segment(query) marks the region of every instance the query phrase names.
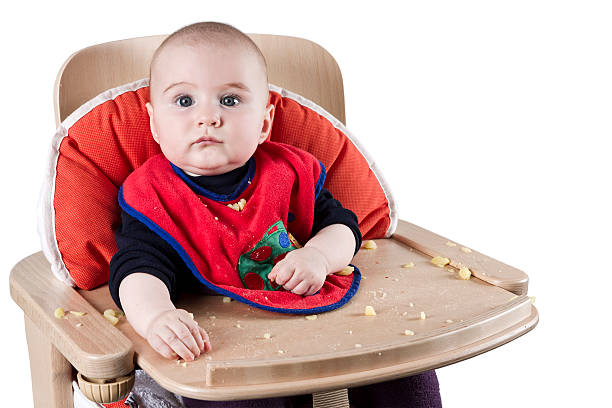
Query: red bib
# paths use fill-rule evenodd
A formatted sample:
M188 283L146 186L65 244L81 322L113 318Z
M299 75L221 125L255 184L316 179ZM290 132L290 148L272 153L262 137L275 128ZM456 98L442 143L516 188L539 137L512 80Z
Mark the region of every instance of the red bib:
M293 237L303 244L310 238L314 216L314 204L325 180L325 168L313 155L292 146L268 141L260 145L248 163L248 174L235 191L228 195L219 195L205 189L192 182L181 170L172 164L162 155L154 156L131 174L125 181L119 193L119 203L122 209L145 224L174 248L194 275L207 287L221 294L262 309L285 313L318 313L335 309L345 304L357 291L361 275L356 267L353 274L346 276L328 275L323 287L314 295L306 297L289 292L269 281L266 276L275 264L297 245Z

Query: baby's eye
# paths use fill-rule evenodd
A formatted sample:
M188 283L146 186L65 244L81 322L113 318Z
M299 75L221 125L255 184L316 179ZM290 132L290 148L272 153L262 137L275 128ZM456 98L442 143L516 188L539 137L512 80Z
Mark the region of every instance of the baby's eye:
M177 98L175 102L178 106L183 107L188 107L192 105L193 105L193 99L189 96L181 96Z
M221 104L227 106L234 106L240 103L240 101L238 97L233 95L227 95L229 96L224 96L220 101Z

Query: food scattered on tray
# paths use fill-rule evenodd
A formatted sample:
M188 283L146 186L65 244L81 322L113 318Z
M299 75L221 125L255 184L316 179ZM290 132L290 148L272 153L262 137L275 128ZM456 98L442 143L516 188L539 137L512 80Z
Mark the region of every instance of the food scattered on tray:
M368 249L375 249L377 248L377 244L372 240L368 240L363 243L363 248Z
M459 278L465 280L469 280L472 274L469 268L465 267L461 267L458 273Z
M114 325L116 325L119 321L120 317L124 316L123 312L119 311L116 311L112 309L106 309L103 314L105 318L109 321Z
M354 271L354 267L352 266L348 266L341 270L342 271L335 272L335 275L344 276L346 276L352 274Z
M70 311L71 314L78 316L82 316L86 315L86 312L74 311Z
M61 307L57 307L54 312L54 316L59 319L60 319L64 318L65 314L65 312L63 308Z
M447 258L440 256L434 256L429 262L439 267L443 267L450 263L450 260Z

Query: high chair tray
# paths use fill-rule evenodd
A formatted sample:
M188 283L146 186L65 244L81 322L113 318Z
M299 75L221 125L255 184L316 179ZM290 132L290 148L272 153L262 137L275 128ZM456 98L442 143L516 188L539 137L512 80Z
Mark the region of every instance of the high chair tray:
M342 308L319 315L313 321L299 315L287 315L260 310L235 301L226 304L221 296L182 295L176 306L192 312L199 323L209 333L213 350L194 361L183 364L167 360L154 352L145 340L136 334L124 317L115 327L100 320L106 341L100 350L88 351L87 357L76 353L66 357L79 371L86 367L90 376L102 373L107 377L123 375L128 367L132 344L136 363L165 388L180 395L209 400L231 400L301 394L351 387L407 376L463 360L497 347L526 333L538 323L538 313L527 294L527 276L522 272L474 251L468 252L460 245L401 220L395 234L389 239L376 240L377 249L361 249L351 262L360 268L363 277L357 294ZM91 291L69 290L88 305L92 314L116 307L105 286ZM438 267L429 262L434 254L451 259L450 266ZM474 274L469 280L458 279L457 266L468 266ZM17 282L18 264L11 276L12 294ZM366 306L372 306L377 315L367 317L364 313ZM110 353L119 363L111 363L101 353ZM70 328L73 336L83 332ZM62 299L56 299L57 306L62 306ZM413 267L402 267L412 261Z

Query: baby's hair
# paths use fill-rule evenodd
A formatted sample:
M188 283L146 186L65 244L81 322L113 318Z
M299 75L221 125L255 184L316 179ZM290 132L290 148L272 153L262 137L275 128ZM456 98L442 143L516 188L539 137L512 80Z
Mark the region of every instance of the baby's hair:
M264 55L252 39L236 28L228 24L216 22L199 22L184 27L169 35L160 45L154 53L151 61L149 73L149 83L151 80L151 68L162 50L167 46L178 42L185 44L200 44L204 43L212 45L227 46L238 44L253 52L260 62L266 77L266 85L268 80L267 73L267 64Z

